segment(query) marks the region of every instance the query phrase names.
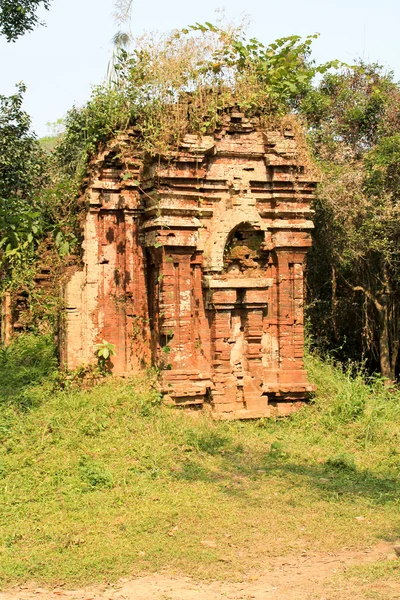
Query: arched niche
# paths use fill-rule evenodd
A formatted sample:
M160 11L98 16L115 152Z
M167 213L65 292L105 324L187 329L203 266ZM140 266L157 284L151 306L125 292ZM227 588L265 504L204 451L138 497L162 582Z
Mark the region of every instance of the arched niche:
M223 273L231 277L252 277L263 276L268 265L269 257L269 248L265 243L265 232L258 227L246 222L238 224L230 233L225 246L223 258Z
M239 229L243 225L247 225L261 231L267 231L267 227L265 223L261 218L255 207L246 207L246 210L239 209L231 211L218 223L218 227L211 235L207 241L204 248L205 270L211 272L222 272L224 268L224 259L225 249L232 233Z

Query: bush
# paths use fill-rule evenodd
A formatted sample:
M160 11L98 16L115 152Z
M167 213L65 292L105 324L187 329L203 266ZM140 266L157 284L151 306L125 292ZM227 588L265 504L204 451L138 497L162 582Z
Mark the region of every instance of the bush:
M18 337L7 347L0 348L0 402L12 402L23 408L28 408L39 401L34 388L55 372L57 365L56 350L54 342L51 336L36 336L32 334L23 334ZM39 395L43 396L43 392Z

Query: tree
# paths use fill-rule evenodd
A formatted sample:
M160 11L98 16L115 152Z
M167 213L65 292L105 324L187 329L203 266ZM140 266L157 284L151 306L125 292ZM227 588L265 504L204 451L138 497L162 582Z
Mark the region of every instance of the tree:
M25 89L24 84L18 84L16 93L10 97L0 96L0 265L4 266L4 261L28 248L38 235L41 225L41 216L38 203L35 196L46 180L46 157L35 136L30 130L30 118L22 108L23 96Z
M317 193L315 244L309 258L309 278L311 305L310 315L317 334L324 335L329 348L341 347L349 358L359 358L361 353L368 359L371 366L376 360L382 374L388 382L395 380L399 353L400 317L400 90L391 73L386 73L376 64L360 66L325 76L319 86L304 99L301 108L308 121L314 152L321 165L322 180Z
M41 6L48 10L50 5L50 0L0 0L0 34L5 35L8 42L14 41L22 35L29 31L32 31L37 25L42 24L39 19L37 12Z
M0 0L0 34L6 36L8 42L15 41L22 35L29 31L31 31L38 25L42 24L37 14L38 10L42 7L48 10L50 6L51 0ZM130 12L133 4L133 0L115 0L114 5L114 18L118 26L125 24L129 21ZM120 30L115 37L116 41L124 35Z

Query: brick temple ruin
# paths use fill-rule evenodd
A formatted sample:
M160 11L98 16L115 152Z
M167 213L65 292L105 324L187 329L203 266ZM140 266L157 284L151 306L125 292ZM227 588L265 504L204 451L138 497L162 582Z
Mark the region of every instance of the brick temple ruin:
M240 113L225 114L223 129L213 136L186 135L178 150L168 156L148 160L134 150L134 132L112 142L92 163L92 173L85 196L88 207L84 222L83 269L77 268L64 288L65 318L61 343L61 360L70 369L96 361L95 346L103 340L115 344L116 354L110 366L115 375L130 375L152 364L159 366L163 391L176 405L208 405L218 418L251 418L290 414L313 390L303 366L303 271L306 252L311 243L312 215L310 204L315 185L299 162L298 148L293 130L267 131Z

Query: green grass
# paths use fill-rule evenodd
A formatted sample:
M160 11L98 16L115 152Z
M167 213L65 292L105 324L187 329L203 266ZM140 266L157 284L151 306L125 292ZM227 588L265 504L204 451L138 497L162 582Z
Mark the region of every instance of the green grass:
M346 578L349 579L361 580L368 583L374 582L378 579L383 579L386 581L392 579L392 580L400 583L400 567L399 560L396 558L382 561L377 564L358 566L349 568L346 573Z
M19 382L27 365L14 357L22 354L23 340L18 348L8 350L8 367L0 366L0 580L3 586L33 580L43 583L84 584L110 580L163 568L197 577L239 578L247 571L264 567L271 556L313 551L335 551L344 547L361 549L382 539L394 540L400 537L399 487L400 392L386 389L379 379L365 383L361 374L345 373L315 357L308 357L308 370L319 391L315 402L290 419L247 422L218 422L199 412L188 413L161 405L150 374L128 382L109 380L90 391L54 390L51 374L54 369L52 350L37 352L30 374L25 370L25 384L11 394L13 376ZM35 354L35 340L28 338L29 355Z
M349 567L345 572L333 577L329 584L329 600L339 600L350 597L356 600L360 599L365 600L398 600L400 591L400 562L397 557L392 559L385 559L375 563Z

